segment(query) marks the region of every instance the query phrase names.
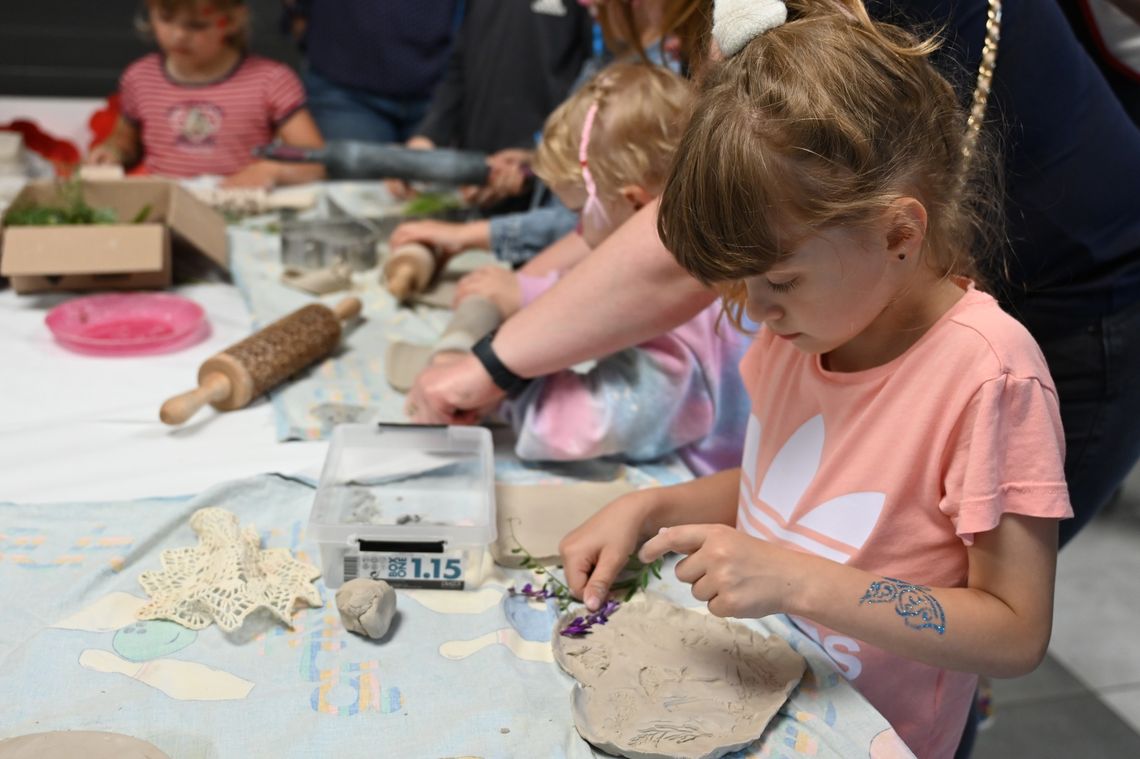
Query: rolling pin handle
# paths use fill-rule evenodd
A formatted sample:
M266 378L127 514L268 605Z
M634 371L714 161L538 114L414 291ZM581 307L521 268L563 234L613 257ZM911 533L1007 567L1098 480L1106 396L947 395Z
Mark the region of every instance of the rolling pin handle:
M393 266L387 282L387 289L401 303L407 301L415 288L416 270L414 264L407 262L401 262L397 261Z
M348 297L337 303L333 308L334 313L338 319L345 321L353 318L359 315L362 309L362 303L360 299L355 297Z
M211 373L206 376L199 387L169 399L163 404L160 410L160 420L169 425L175 425L183 423L207 403L215 403L225 400L231 393L231 382L225 374L217 373Z

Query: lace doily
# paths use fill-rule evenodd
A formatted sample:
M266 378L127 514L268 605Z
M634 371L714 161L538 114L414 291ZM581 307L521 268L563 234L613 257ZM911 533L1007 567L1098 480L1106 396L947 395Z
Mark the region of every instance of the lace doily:
M261 550L259 537L252 524L242 528L235 514L220 508L210 507L198 510L191 516L190 524L199 537L198 546L166 550L161 555L162 571L143 571L138 580L152 600L137 611L139 619L169 619L196 631L214 622L227 633L237 629L252 612L264 607L290 628L294 604L300 600L313 607L324 605L312 581L321 574L317 568L296 560L287 548Z

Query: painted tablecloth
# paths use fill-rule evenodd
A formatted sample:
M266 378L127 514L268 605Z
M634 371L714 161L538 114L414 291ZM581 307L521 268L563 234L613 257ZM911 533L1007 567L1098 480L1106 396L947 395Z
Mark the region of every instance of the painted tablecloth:
M142 571L157 569L162 550L197 544L187 520L199 508L219 505L259 529L265 547L289 547L302 559L319 566L318 548L305 534L314 492L311 483L268 474L215 487L193 498L155 499L112 503L0 504L0 738L48 730L79 729L116 731L150 741L175 759L206 757L587 757L595 755L573 728L569 697L573 682L553 664L549 636L555 615L552 608L507 595L507 587L527 580L526 572L493 570L480 588L466 591L399 591L399 612L391 638L382 645L344 631L328 588L317 582L326 606L297 612L293 627L247 625L240 635L226 636L215 625L196 632L162 621L139 622L134 614L145 598L137 579ZM887 724L838 673L819 647L781 616L750 623L762 631L782 635L809 661L809 672L758 743L734 757L893 757L910 755ZM665 467L634 470L630 477L643 483L672 481L676 470ZM655 589L691 606L696 604L668 571ZM498 476L523 481L542 478L506 463Z

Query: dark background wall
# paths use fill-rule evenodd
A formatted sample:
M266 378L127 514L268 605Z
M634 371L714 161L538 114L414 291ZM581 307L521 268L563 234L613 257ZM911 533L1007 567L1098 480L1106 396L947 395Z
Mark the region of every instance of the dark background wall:
M142 0L0 0L0 95L105 97L116 89L119 76L126 65L153 48L134 30L134 18L143 4ZM298 56L293 43L279 32L280 0L247 0L253 20L252 47L256 53L297 65Z

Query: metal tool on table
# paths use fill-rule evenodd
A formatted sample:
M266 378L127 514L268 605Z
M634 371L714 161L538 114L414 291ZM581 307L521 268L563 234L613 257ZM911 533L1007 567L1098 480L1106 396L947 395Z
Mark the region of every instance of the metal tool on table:
M197 388L167 400L161 408L160 417L164 423L174 425L183 423L208 402L219 411L239 409L315 362L331 354L339 345L342 332L341 322L357 316L362 308L361 301L353 296L340 301L333 309L318 303L309 304L276 321L204 362L199 369Z
M334 218L283 221L281 228L281 260L283 265L311 269L322 269L338 263L345 263L354 271L362 271L375 267L377 263L377 246L382 240L381 231L370 222L345 216Z

